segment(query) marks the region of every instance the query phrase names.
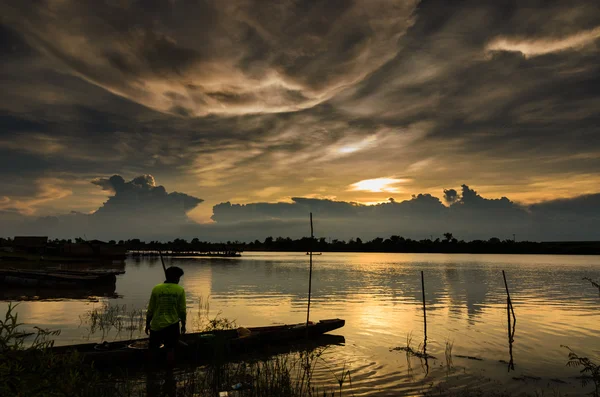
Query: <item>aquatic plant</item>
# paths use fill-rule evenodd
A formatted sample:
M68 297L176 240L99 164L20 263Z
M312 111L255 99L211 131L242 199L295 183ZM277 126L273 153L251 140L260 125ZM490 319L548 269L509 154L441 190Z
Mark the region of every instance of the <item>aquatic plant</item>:
M599 296L600 294L600 284L596 282L590 278L586 277L583 277L582 280L585 280L590 282L594 287L598 288Z
M567 346L562 345L561 347L563 347L569 350L568 361L566 365L570 367L581 367L580 373L584 376L581 379L583 387L591 383L594 385L595 389L591 394L595 397L600 397L600 365L593 362L587 357L582 357L577 354Z
M115 341L122 334L123 330L128 331L129 339L141 335L145 324L145 310L136 308L128 309L126 305L115 305L106 303L99 308L95 307L80 316L80 326L84 324L88 326L88 339L93 335L99 332L101 333L101 339L103 340L114 331L114 337Z
M423 347L423 344L419 344L419 345L415 351L411 346L412 340L412 332L407 334L406 342L406 346L401 346L395 347L390 349L390 351L404 351L407 355L407 359L412 356L417 357L421 359L434 359L437 358L427 353L426 352Z
M237 328L236 321L223 317L222 316L222 311L218 311L212 318L210 315L210 306L209 297L205 298L200 295L198 302L198 307L196 314L193 318L193 328L194 332L206 332L220 330L232 329Z
M44 397L80 395L80 391L88 385L93 384L96 377L95 373L83 370L79 357L75 354L57 356L53 355L49 349L55 344L52 338L60 334L60 330L52 331L38 327L34 327L35 332L25 332L19 329L25 324L18 322L18 313L14 312L16 306L9 303L4 320L0 320L0 396L13 396Z
M18 313L13 313L18 304L14 305L10 302L4 320L0 320L0 352L12 351L25 349L25 339L32 336L35 338L27 344L27 348L32 349L46 349L53 346L54 340L49 338L60 335L60 330L52 331L38 327L33 327L37 332L24 332L19 330L24 324L18 322Z
M445 344L445 355L447 371L451 369L453 364L452 357L453 342L448 339L446 339Z

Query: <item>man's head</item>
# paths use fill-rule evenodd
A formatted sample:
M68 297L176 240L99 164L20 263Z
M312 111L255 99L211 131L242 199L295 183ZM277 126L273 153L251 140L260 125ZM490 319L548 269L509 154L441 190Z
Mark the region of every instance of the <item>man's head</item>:
M178 267L174 266L167 268L165 272L166 276L166 281L170 283L173 283L178 284L180 280L181 276L183 276L184 273L182 269Z

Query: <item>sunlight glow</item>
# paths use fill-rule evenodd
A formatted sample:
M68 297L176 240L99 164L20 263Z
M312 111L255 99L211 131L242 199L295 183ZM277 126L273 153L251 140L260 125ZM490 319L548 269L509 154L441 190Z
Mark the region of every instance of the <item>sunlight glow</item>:
M404 183L408 181L407 179L391 178L387 178L383 177L385 178L380 178L364 180L358 182L351 185L350 186L349 190L356 191L379 192L384 192L395 193L400 192L399 188L393 185Z
M359 148L351 146L346 146L338 149L338 152L342 154L349 154L355 152L359 150Z
M342 146L335 148L334 151L338 154L350 154L361 150L366 149L374 144L377 140L377 135L373 135L365 138L361 140L352 142L348 142Z
M526 56L533 56L579 48L589 44L600 37L600 27L593 28L595 29L580 32L560 39L538 39L532 40L512 38L497 38L488 45L488 51L494 51L498 50L509 51L517 51L522 53Z

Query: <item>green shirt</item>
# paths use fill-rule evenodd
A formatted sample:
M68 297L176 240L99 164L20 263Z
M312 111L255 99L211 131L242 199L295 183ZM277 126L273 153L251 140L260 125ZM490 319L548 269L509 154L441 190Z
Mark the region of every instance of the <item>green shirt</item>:
M172 283L163 283L155 286L152 291L150 301L148 307L147 316L151 318L150 327L151 331L158 331L170 325L177 323L181 320L182 322L186 322L186 302L185 291L180 285Z

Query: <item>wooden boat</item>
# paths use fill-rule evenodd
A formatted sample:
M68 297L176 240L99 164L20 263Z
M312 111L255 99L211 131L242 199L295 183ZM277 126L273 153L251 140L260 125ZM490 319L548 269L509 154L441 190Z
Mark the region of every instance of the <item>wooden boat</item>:
M313 256L318 255L322 255L322 253L312 253ZM310 255L309 251L308 253L307 251L306 255Z
M125 273L122 271L83 271L61 270L41 270L19 269L10 268L12 269L0 269L0 284L28 287L51 288L79 288L83 286L106 285L114 285L116 282L116 275Z
M258 327L184 334L180 338L180 343L176 350L177 365L193 363L197 364L214 360L231 360L247 353L255 353L283 346L289 346L318 338L327 332L343 327L346 321L342 319L327 319L314 323L310 323L307 329L305 323L289 325ZM50 350L55 354L63 354L71 352L76 352L85 364L93 364L95 368L100 369L131 368L142 367L149 362L148 338L98 344L94 343L54 347ZM165 363L165 349L161 348L155 353L154 362Z
M100 285L80 286L69 288L30 287L7 285L0 286L0 301L53 301L76 300L98 301L98 298L108 298L112 299L122 297L116 291L116 284L98 284Z

